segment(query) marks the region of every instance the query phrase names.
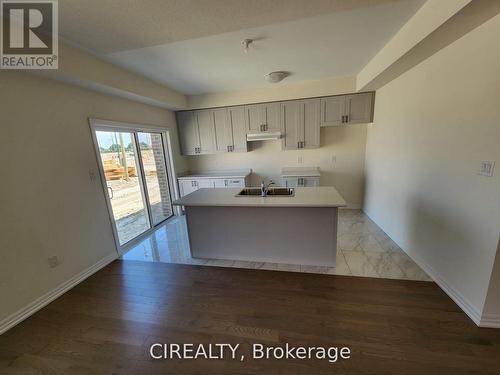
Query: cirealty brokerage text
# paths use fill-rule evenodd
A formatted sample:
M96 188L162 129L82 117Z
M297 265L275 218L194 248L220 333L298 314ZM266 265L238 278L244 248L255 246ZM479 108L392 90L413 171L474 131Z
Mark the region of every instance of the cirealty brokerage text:
M175 343L155 343L150 346L149 353L153 359L162 360L194 360L198 359L213 360L238 360L243 362L247 358L241 351L241 344L218 343L202 344L185 343L181 344ZM326 360L332 364L340 360L348 360L351 356L351 351L349 347L343 347L331 346L327 347L319 346L294 346L287 343L277 346L270 346L259 343L253 343L250 349L250 359L259 360L259 359L272 360Z

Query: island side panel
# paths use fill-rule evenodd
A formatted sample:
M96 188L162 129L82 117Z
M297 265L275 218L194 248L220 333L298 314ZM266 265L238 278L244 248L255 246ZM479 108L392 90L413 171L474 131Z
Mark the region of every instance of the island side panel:
M187 206L186 213L192 257L214 259L237 260L323 266L335 266L336 258L337 218L337 208L325 207L318 208L308 207L219 207Z

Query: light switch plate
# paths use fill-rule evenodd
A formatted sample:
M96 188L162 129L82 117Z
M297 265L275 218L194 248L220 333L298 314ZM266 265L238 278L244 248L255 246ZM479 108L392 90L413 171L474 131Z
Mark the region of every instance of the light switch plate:
M495 163L494 161L481 161L480 165L480 169L479 174L481 175L490 177L493 176L494 167Z

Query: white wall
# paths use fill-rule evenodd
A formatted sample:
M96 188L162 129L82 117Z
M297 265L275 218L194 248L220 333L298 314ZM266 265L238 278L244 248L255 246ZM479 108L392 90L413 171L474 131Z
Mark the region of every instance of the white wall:
M321 128L321 149L281 151L281 141L249 142L249 153L229 153L201 156L193 156L188 158L189 169L193 171L201 170L228 169L243 169L250 168L255 172L251 180L252 184L257 186L262 178L271 178L276 182L280 181L281 167L320 167L322 175L321 180L321 185L334 185L347 202L350 208L361 208L364 194L364 164L367 124L360 124L343 127ZM302 157L302 164L298 163L298 157Z
M500 15L490 20L377 91L374 125L369 125L367 139L365 212L406 251L429 270L437 280L477 322L483 309L499 237L500 219L500 87L498 35L500 35ZM497 170L494 176L489 178L477 174L480 160L497 160Z
M93 92L26 73L1 71L0 76L0 112L1 116L0 153L1 166L0 203L0 322L7 317L99 261L115 253L111 227L100 180L90 181L89 168L99 173L88 121L89 117L120 121L173 126L174 153L179 171L184 168L183 158L179 156L173 112ZM57 267L50 270L46 258L57 255L62 263Z

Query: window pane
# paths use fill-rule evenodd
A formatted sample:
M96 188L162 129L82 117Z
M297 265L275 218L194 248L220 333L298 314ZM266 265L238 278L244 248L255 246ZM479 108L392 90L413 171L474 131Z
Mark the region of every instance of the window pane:
M164 150L161 133L138 133L138 137L139 141L146 182L146 187L151 207L153 226L165 220L173 214L169 187L167 170L165 160Z
M145 206L141 180L139 174L137 157L134 153L135 147L135 142L132 133L124 132L115 132L97 131L96 135L110 199L114 218L116 223L120 245L124 244L150 228L147 212Z

